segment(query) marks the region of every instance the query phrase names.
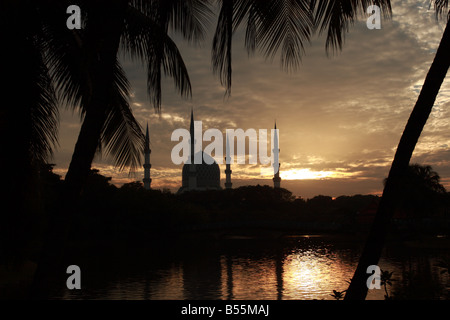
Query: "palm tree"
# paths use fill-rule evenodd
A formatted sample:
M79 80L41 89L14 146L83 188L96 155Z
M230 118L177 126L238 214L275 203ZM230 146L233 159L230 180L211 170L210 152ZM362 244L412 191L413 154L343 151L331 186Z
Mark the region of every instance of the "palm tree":
M51 76L55 81L57 90L61 98L74 108L79 108L83 121L69 168L65 178L65 186L60 199L61 214L51 220L31 294L38 297L52 271L49 266L58 267L58 261L62 256L66 240L69 234L72 220L75 216L75 205L88 177L93 159L97 151L104 149L115 158L115 164L121 168L128 167L132 169L138 165L144 148L144 138L141 128L133 116L129 103L130 94L128 81L119 61L118 54L123 51L126 57L140 61L147 66L149 95L157 111L161 103L161 82L163 74L172 77L181 94L188 97L191 93L191 86L186 67L175 44L168 35L169 28L182 33L185 38L191 40L202 39L209 12L205 2L197 0L188 1L176 0L130 1L126 0L77 1L83 11L83 28L79 30L70 30L60 26L65 26L65 16L61 14L72 1L43 1L39 3L40 15L45 24L46 56Z
M442 196L446 194L446 189L440 182L440 175L432 169L431 166L424 166L417 164L413 164L409 166L405 176L402 176L400 180L395 181L396 197L396 209L405 211L409 217L414 217L418 218L428 216L430 216L437 207L442 201ZM385 179L383 184L386 184L387 179Z
M65 179L65 183L72 198L78 196L85 182L96 151L105 147L107 154L114 156L115 164L122 169L128 167L132 170L140 164L140 158L143 151L143 136L141 128L134 118L129 105L129 83L117 57L120 51L124 52L125 56L140 61L147 66L149 96L158 111L161 103L161 81L163 72L174 79L176 85L182 95L187 96L191 94L190 82L184 62L175 44L167 34L169 27L182 32L190 41L203 37L205 23L209 12L207 6L201 1L183 1L179 0L165 1L138 1L116 0L114 1L78 1L85 14L84 27L80 30L68 30L60 27L62 21L52 18L57 10L61 11L71 1L58 1L45 8L49 22L47 30L50 51L48 59L52 74L58 85L58 89L64 99L72 106L80 108L83 122L68 171Z
M419 188L423 190L429 190L430 192L441 193L445 193L446 191L445 187L440 183L441 178L437 172L433 170L431 166L427 165L411 164L408 171L412 181L411 184L415 184Z
M364 300L367 294L368 289L366 285L367 276L366 271L369 265L377 265L381 255L386 235L395 210L396 194L396 182L407 174L409 163L418 140L430 114L436 98L439 92L441 85L444 80L450 65L450 22L447 14L447 24L445 30L434 59L427 75L416 103L409 118L396 151L383 192L382 198L356 270L346 294L345 299L350 300ZM434 3L436 11L437 17L442 15L447 9L448 0L435 0Z

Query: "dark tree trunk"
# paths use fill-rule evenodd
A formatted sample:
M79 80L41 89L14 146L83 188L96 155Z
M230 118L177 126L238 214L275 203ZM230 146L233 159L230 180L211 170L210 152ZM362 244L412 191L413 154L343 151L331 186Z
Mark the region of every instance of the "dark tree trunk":
M368 290L366 282L370 274L366 273L368 266L378 264L384 245L385 240L394 211L395 203L395 193L396 189L395 182L397 178L405 174L408 168L410 160L421 133L432 110L436 98L450 65L450 20L446 27L434 60L430 68L419 96L402 135L384 188L383 195L367 240L356 270L345 296L345 300L365 300Z
M116 62L120 39L123 28L124 13L126 10L127 0L104 1L97 1L90 13L88 30L89 34L87 46L89 51L88 60L87 80L90 84L90 92L85 106L86 114L79 135L68 171L65 178L65 182L69 190L73 197L78 197L83 188L89 174L92 162L101 139L101 132L107 116L106 111L111 101L114 78L114 67Z
M61 193L58 203L59 211L50 218L48 230L30 293L32 298L44 298L48 296L48 288L52 286L49 282L51 278L58 282L53 285L62 289L65 285L66 271L67 265L62 265L73 219L76 215L78 200L89 175L92 162L101 140L102 129L106 119L108 106L111 102L113 86L113 76L123 25L123 16L126 10L127 0L109 1L104 0L93 3L88 9L89 16L86 31L87 36L84 43L86 55L87 66L85 72L87 81L90 85L89 92L84 93L84 118L69 168L64 181L64 188Z

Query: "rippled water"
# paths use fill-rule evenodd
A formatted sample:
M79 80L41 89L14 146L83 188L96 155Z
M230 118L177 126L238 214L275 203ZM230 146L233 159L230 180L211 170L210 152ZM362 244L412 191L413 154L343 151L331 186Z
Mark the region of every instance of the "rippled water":
M300 300L321 299L333 299L331 293L335 290L345 290L357 264L362 244L358 239L303 236L279 240L268 241L240 238L211 242L195 241L169 245L162 243L151 248L126 251L114 248L110 251L86 253L71 261L80 265L82 272L82 290L60 292L53 298L74 299L256 299L296 299ZM406 273L420 272L422 276L429 277L428 281L434 281L443 289L448 288L449 281L448 274L441 274L436 262L446 254L446 250L420 250L399 245L388 245L379 264L382 269L394 272L393 277L396 285L402 285ZM369 290L368 299L384 299L384 290Z

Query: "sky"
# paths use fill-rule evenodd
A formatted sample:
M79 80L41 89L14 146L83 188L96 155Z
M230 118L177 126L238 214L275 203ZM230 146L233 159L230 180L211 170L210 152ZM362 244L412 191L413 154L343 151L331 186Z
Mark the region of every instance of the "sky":
M146 75L140 63L123 60L123 66L132 85L132 106L134 115L144 129L148 122L150 132L152 189L168 188L175 192L181 185L181 165L174 165L171 159L171 150L178 143L170 141L172 132L179 128L189 129L190 112L193 107L195 120L202 120L204 130L214 127L224 133L226 129L272 129L276 120L279 136L281 186L305 199L320 195L336 196L362 194L382 194L382 180L387 176L398 143L442 36L445 23L436 21L433 9L429 10L429 1L408 0L404 1L391 1L393 13L391 19L382 18L381 29L368 30L366 24L367 17L363 17L352 26L346 36L342 52L327 56L324 36L315 36L307 46L299 69L288 73L281 68L279 59L268 60L258 53L249 57L244 46L244 30L237 31L233 44L233 74L231 96L225 96L225 89L212 71L211 62L212 33L197 47L175 38L188 69L192 85L192 99L181 98L175 89L171 79L164 80L161 114L155 113L146 93ZM443 84L433 110L414 152L412 162L430 166L441 175L442 182L450 191L450 133L449 129L450 83L447 78ZM55 172L65 177L81 124L79 114L62 109L61 116L59 146L54 155ZM261 164L234 165L232 177L233 187L245 185L273 185L272 176L261 176ZM128 170L120 171L112 165L112 159L98 155L91 166L100 170L101 174L112 177L112 183L118 185L143 179L143 167L130 175ZM224 165L220 165L222 188L225 180Z

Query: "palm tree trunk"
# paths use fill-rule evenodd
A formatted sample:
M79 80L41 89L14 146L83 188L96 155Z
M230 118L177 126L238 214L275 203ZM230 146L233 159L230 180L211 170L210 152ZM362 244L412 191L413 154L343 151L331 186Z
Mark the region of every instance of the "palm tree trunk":
M95 154L99 146L102 128L106 118L105 107L105 101L102 101L101 97L94 97L87 108L84 121L81 127L72 158L68 171L65 177L66 194L69 198L72 204L76 202L87 180ZM104 95L108 94L107 90L97 90L100 91L104 91ZM98 95L97 91L94 95Z
M385 238L388 231L391 219L393 217L395 204L395 181L397 177L401 177L407 170L415 147L422 131L431 112L436 98L450 65L450 20L446 27L434 60L430 68L419 96L402 135L384 188L383 195L367 240L356 270L349 287L345 296L345 300L365 300L368 290L366 283L369 274L366 273L368 266L378 264L384 245Z
M107 116L106 112L108 105L111 101L114 78L114 67L116 63L117 56L123 25L124 14L127 4L127 0L119 0L117 1L101 1L105 4L96 6L94 12L91 16L90 36L87 45L90 51L89 58L89 70L86 70L88 81L91 85L90 89L91 93L84 108L86 112L85 116L68 170L64 181L73 197L78 197L86 181L97 149L101 140L101 132ZM108 8L108 13L104 12L105 8Z

